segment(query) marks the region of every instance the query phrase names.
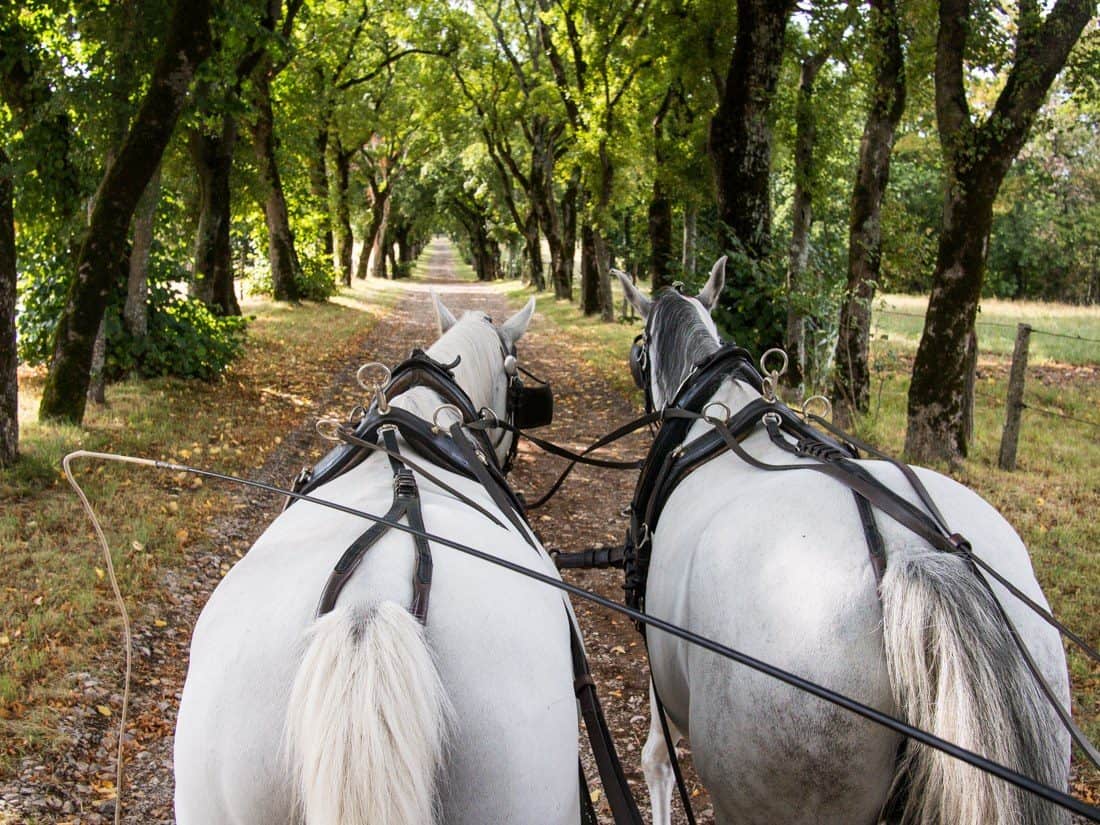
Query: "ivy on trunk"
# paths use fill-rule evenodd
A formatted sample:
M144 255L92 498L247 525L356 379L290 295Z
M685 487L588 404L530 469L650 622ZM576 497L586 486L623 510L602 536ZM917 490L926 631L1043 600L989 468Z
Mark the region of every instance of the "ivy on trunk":
M184 104L197 67L211 53L210 0L178 0L168 23L163 50L154 69L148 90L115 161L110 166L99 187L91 217L78 254L76 269L54 337L54 351L44 388L39 414L42 419L56 419L78 424L83 420L94 343L110 291L126 268L129 225L137 203L158 166Z

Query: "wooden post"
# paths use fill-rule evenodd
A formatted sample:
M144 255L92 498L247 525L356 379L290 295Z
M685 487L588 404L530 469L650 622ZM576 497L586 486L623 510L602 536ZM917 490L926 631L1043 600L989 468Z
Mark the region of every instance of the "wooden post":
M1032 329L1030 325L1022 323L1018 325L1008 386L1006 404L1006 416L1001 443L998 463L1001 468L1010 471L1014 470L1016 465L1016 455L1023 405L1023 394L1030 336Z

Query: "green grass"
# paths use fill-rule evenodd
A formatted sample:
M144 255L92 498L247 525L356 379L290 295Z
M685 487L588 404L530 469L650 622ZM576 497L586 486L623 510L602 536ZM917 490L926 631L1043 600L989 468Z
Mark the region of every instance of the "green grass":
M0 473L0 720L0 770L8 769L24 754L65 746L54 725L58 712L72 700L70 674L116 664L120 624L104 576L104 564L75 496L61 477L60 458L78 448L182 461L235 474L250 474L290 428L301 422L317 390L326 386L350 342L363 335L400 293L394 283L369 282L343 292L328 303L291 306L255 299L246 300L243 311L251 317L246 352L222 379L211 383L170 379L126 381L109 386L107 406L89 406L84 429L38 423L35 418L42 384L41 372L23 371L20 377L21 462ZM146 470L84 461L73 465L106 528L121 588L137 623L145 622L163 600L159 591L165 571L181 564L181 548L206 540L204 526L217 517L224 496L191 479Z
M1095 427L1026 410L1019 445L1017 470L1010 473L997 468L1007 377L1015 331L1013 327L979 327L980 352L975 419L975 438L969 458L957 468L938 467L975 490L1001 511L1028 544L1039 581L1058 618L1096 645L1100 636L1100 522L1095 515L1100 512L1100 445ZM1031 405L1090 421L1100 421L1100 345L1037 334L1032 334L1031 361L1024 399ZM857 424L857 433L890 452L898 454L904 441L906 397L911 365L922 323L921 319L879 312L874 315L875 338L872 350L873 383L871 412ZM537 300L540 315L560 328L562 345L575 349L619 391L635 393L627 365L629 348L642 323L606 324L581 315L575 305L541 294ZM983 304L982 320L1006 324L1024 321L1041 330L1100 339L1100 309L990 301ZM1093 741L1100 741L1100 669L1071 648L1069 655L1076 718ZM885 308L924 313L924 299L907 296L887 296ZM1095 797L1100 789L1100 774L1081 767L1077 792ZM530 294L512 285L508 293L517 300Z
M1027 323L1033 327L1029 349L1030 363L1062 363L1076 365L1100 365L1100 307L1081 307L1072 305L990 299L982 302L977 324L980 351L987 354L1011 356L1019 323ZM927 298L922 296L886 295L876 299L873 322L875 337L887 336L900 350L915 353L922 329Z

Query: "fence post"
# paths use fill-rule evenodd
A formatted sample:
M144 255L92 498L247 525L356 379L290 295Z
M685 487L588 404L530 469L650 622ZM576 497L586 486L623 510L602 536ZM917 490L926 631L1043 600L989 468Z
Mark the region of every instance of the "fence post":
M1015 469L1017 447L1023 407L1023 395L1028 355L1029 340L1032 329L1029 324L1018 324L1009 379L1006 402L1006 415L1000 448L998 464L1003 469L1011 471Z

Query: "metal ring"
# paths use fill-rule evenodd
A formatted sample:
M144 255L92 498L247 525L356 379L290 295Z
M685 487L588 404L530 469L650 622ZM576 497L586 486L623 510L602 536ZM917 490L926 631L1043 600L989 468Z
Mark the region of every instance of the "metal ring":
M702 413L704 419L709 423L727 425L731 417L731 412L728 406L722 402L713 401L704 406ZM708 410L713 407L718 407L724 410L725 416L720 418L709 415Z
M814 416L820 418L831 418L832 407L830 401L825 395L815 395L808 398L803 401L801 410L803 418L807 419L815 414L811 412L811 406L817 405L822 407L822 411L820 415Z
M339 434L342 427L342 422L333 418L324 418L317 421L315 427L316 431L323 439L334 442L343 441Z
M460 421L463 420L462 412L456 405L450 404L443 404L434 411L432 419L433 423L433 431L436 433L442 432L443 430L439 423L439 417L442 412L449 410L457 414Z
M761 372L778 377L783 375L787 372L788 366L788 357L785 351L780 348L772 348L764 352L760 359ZM782 361L781 367L776 371L768 370L766 363L769 357L775 354L781 357Z
M348 419L348 424L353 427L357 426L366 416L368 412L367 408L360 404L358 404L349 412Z
M387 366L379 362L367 362L359 367L356 373L356 379L362 389L369 390L377 390L385 386L390 382L391 376L391 371ZM367 370L379 370L382 376L381 381L368 381L365 376Z
M776 382L770 374L762 379L762 388L761 393L764 399L773 404L777 399L776 388L777 390Z
M482 406L479 411L479 417L484 420L492 420L491 428L498 428L500 425L500 420L496 413L491 409L485 406Z
M761 420L764 425L772 424L776 426L780 426L782 422L782 417L776 412L771 411L764 413Z

